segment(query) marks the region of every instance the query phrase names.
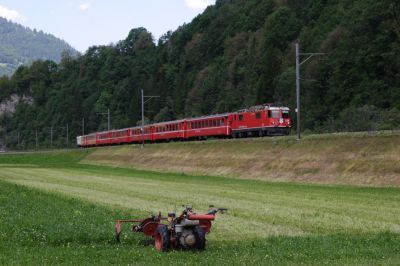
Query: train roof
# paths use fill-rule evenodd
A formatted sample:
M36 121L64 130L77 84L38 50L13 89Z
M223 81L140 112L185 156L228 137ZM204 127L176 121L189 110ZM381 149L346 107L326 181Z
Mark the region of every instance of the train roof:
M185 119L188 121L198 120L205 119L215 118L227 116L231 114L232 113L225 113L221 114L209 115L204 116L189 118Z
M236 111L236 113L251 112L263 110L289 110L289 108L284 106L281 104L268 103L266 104L258 105L243 109Z

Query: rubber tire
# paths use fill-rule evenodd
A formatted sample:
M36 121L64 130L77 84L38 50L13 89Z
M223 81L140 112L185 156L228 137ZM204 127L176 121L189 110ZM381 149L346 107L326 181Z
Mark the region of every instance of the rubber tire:
M160 252L164 252L168 251L169 247L169 243L170 241L168 229L166 225L161 225L157 228L155 237L154 242L155 249ZM161 244L158 248L156 242L158 237L159 239L160 237Z
M205 231L198 225L194 227L193 232L195 236L196 240L195 247L195 249L202 250L206 249L205 248L206 241L205 236Z

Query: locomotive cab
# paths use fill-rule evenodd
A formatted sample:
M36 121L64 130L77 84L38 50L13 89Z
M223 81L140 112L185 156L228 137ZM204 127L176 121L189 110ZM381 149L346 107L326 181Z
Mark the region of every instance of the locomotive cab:
M289 108L285 107L268 105L260 105L262 106L257 106L247 109L239 111L233 115L233 137L259 136L272 135L287 135L290 133L291 123L289 112Z

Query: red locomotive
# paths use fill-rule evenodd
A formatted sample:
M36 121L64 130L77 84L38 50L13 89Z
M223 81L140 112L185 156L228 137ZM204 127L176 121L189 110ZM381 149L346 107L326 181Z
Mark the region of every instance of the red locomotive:
M151 142L177 140L205 139L208 137L230 137L237 138L251 136L289 135L292 124L289 114L289 107L275 106L268 104L264 104L235 112L180 120L145 125L142 130L141 126L129 128L99 132L77 137L77 145L81 147L86 147L117 144L128 143L141 143L142 141Z

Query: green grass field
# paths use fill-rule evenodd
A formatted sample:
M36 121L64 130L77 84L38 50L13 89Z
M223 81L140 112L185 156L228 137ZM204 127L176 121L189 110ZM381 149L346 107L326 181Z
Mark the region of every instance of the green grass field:
M256 265L275 264L336 265L400 265L400 188L383 188L315 185L268 182L205 176L193 176L78 164L89 152L85 151L75 151L44 154L16 155L0 156L0 264L155 264ZM228 212L218 217L208 238L208 246L204 252L176 251L159 254L150 246L143 244L144 236L126 231L122 245L114 244L114 220L121 218L139 218L158 211L167 212L175 209L179 212L182 204L191 204L199 211L205 210L209 204L229 208Z

